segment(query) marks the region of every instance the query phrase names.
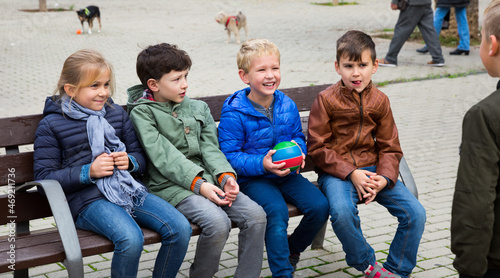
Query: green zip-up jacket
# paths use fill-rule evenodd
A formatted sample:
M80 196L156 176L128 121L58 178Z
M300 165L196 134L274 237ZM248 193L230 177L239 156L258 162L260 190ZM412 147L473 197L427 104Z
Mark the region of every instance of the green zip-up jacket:
M462 140L460 150L460 159L452 208L451 231L451 250L456 256L453 264L460 274L464 274L474 277L483 277L488 268L500 269L500 107L500 89L472 107L466 114L463 121Z
M196 177L201 177L213 184L220 185L216 179L223 173L231 173L236 174L219 148L217 134L217 129L209 108L205 102L191 99L186 96L182 103L158 102L141 98L146 87L142 85L136 85L127 90L128 98L127 107L138 137L148 158L148 174L144 182L152 193L166 200L175 206L185 198L193 194L192 184Z

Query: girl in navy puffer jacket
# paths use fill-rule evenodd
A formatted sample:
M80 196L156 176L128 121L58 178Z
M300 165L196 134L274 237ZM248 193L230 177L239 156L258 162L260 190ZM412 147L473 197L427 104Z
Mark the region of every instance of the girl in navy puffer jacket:
M148 193L146 188L133 178L143 175L146 168L146 161L132 125L126 112L109 98L114 86L114 78L111 65L97 52L90 50L81 50L66 58L58 85L57 96L47 98L44 113L44 119L39 123L34 146L34 165L35 179L53 179L59 181L66 195L77 228L90 230L103 235L113 241L115 248L111 266L111 277L136 277L144 239L139 225L154 230L161 234L162 244L156 260L153 277L175 277L187 250L191 232L190 224L183 215L167 202L158 197Z

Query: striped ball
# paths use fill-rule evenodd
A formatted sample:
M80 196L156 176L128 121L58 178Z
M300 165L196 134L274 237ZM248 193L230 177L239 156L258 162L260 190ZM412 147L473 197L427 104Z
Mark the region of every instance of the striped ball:
M278 143L273 149L277 151L272 155L272 160L274 164L280 164L284 162L287 164L280 169L283 170L290 169L292 172L297 170L301 164L303 159L301 150L299 146L292 142L288 141L283 141L285 142Z

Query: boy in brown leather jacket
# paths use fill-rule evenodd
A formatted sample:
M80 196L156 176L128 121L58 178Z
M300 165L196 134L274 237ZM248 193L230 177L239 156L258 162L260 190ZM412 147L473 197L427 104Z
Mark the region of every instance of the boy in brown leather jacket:
M399 169L399 162L403 154L400 147L397 130L387 96L373 86L371 76L378 70L378 62L376 58L375 45L370 36L360 31L349 31L337 40L336 70L341 76L341 81L320 92L312 106L309 118L308 151L317 168L320 188L329 200L332 226L343 247L348 265L365 273L366 277L408 277L416 264L417 251L424 228L426 219L425 210L419 202L401 182L397 180ZM363 202L367 205L375 201L387 208L392 215L398 218L399 224L386 261L383 266L376 262L375 253L362 234L358 212L357 202Z

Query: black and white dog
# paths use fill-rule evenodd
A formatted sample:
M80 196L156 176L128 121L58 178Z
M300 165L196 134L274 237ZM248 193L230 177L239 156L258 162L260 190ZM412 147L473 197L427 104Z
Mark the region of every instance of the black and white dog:
M98 7L96 6L89 6L84 9L80 9L80 10L76 12L80 21L81 21L82 29L82 33L84 29L83 23L84 24L85 20L89 25L88 34L92 34L93 23L93 19L97 18L99 25L99 31L97 32L101 32L101 28L100 11Z

